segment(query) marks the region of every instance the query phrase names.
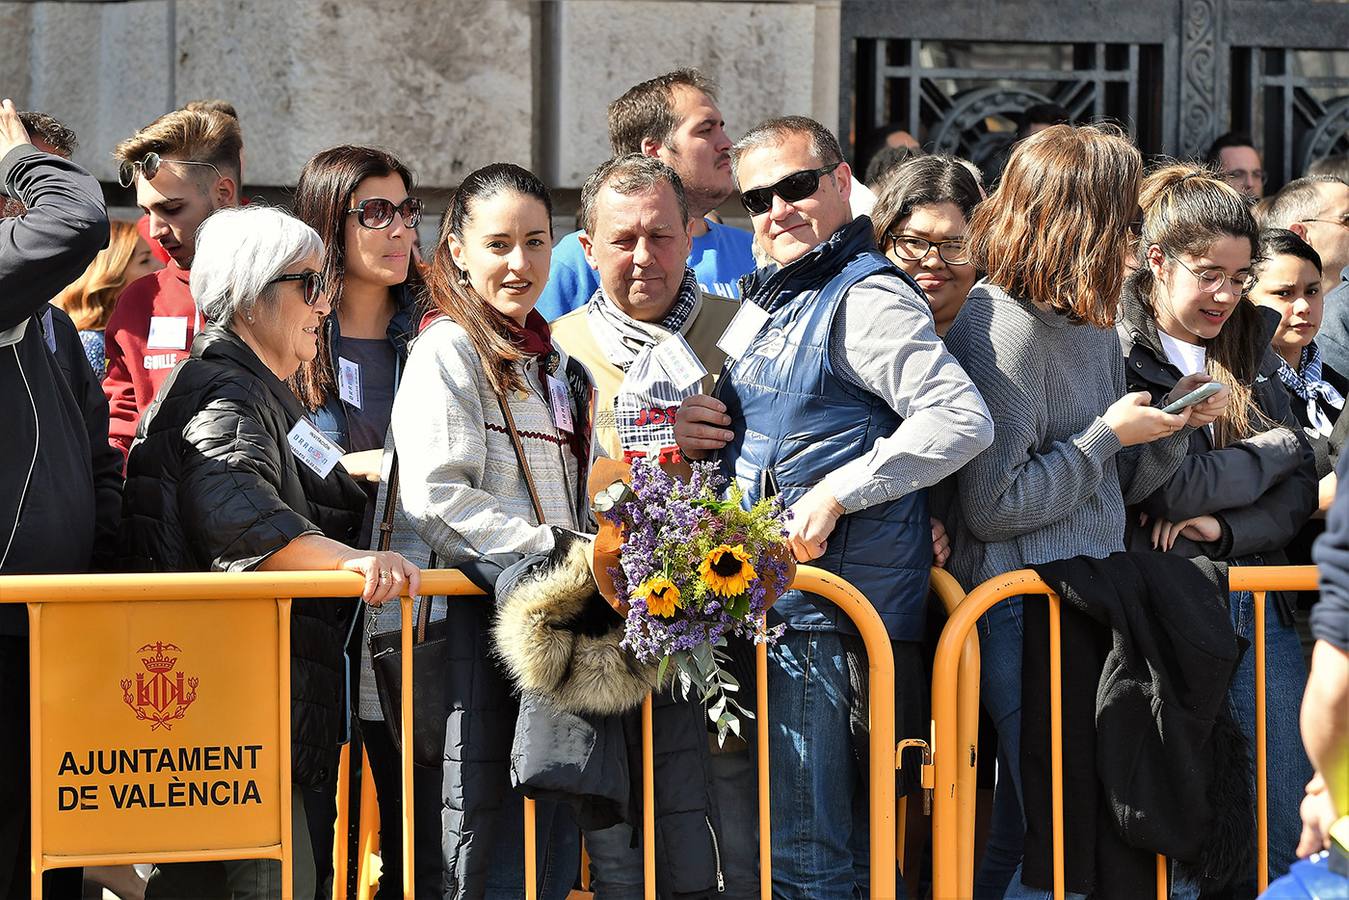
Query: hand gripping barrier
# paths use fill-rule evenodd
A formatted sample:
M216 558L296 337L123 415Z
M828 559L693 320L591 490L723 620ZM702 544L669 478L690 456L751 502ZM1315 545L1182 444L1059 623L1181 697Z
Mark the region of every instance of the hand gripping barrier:
M967 717L977 716L979 700L979 671L977 654L972 657L967 646L978 618L998 602L1016 595L1047 596L1049 604L1051 776L1054 896L1058 900L1064 896L1064 880L1061 688L1061 600L1032 570L1024 569L997 576L971 591L947 622L938 646L933 673L933 717L935 772L933 895L936 900L972 897L973 872L972 833L965 809L973 805L973 778L962 758L978 734L967 728ZM1229 590L1254 592L1254 659L1256 742L1257 883L1261 893L1268 887L1267 756L1265 673L1265 594L1272 590L1316 590L1318 576L1314 566L1229 567ZM1156 897L1168 897L1167 860L1157 857Z
M37 897L45 869L74 866L270 858L281 862L283 898L292 894L289 625L292 599L357 596L364 585L361 575L335 572L254 572L140 575L12 576L0 577L0 603L27 603L30 631L32 890ZM871 859L892 861L897 848L896 825L893 655L885 628L870 602L845 579L802 565L792 586L824 597L837 604L858 628L867 650L870 681ZM645 895L655 898L654 795L651 709L649 697L642 713ZM758 728L761 897L771 897L771 844L767 716L761 711ZM403 895L413 897L411 718L403 720ZM482 593L456 570L423 571L422 592L426 595L473 596ZM143 785L72 782L98 776L102 751L137 775L172 773ZM412 708L412 598L402 596L402 709ZM256 778L183 787L178 774L200 772L204 750L207 770L247 767ZM527 897L537 896L537 866L534 805L525 800L525 866ZM872 868L871 898L896 896L894 865ZM767 711L767 651L756 647L758 709ZM951 609L960 591L944 572L936 571L933 587ZM251 730L246 737L227 731L239 715ZM209 746L184 746L184 740L219 741ZM362 855L374 849L363 827ZM69 749L74 734L90 749Z

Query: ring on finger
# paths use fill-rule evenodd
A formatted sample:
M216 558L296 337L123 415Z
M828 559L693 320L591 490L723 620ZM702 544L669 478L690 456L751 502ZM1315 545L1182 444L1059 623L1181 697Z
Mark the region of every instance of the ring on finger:
M391 572L383 569L380 573L380 581L383 582L388 581L391 577Z

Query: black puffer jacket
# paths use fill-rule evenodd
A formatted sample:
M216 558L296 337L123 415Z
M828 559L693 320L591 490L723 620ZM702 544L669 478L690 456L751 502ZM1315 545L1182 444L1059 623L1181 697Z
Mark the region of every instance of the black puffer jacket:
M1138 527L1139 513L1176 522L1201 515L1215 515L1222 527L1222 538L1212 543L1195 543L1181 537L1172 551L1187 557L1205 556L1219 561L1259 555L1270 565L1285 562L1283 551L1317 507L1318 493L1314 456L1292 411L1287 392L1277 375L1278 359L1268 345L1276 321L1268 311L1260 310L1266 318L1266 332L1250 352L1264 354L1259 375L1252 389L1253 401L1265 417L1281 425L1215 450L1208 428L1191 430L1188 455L1170 479L1129 514L1127 545L1131 551L1151 550L1151 527ZM1126 375L1129 391L1149 390L1155 400L1171 392L1181 375L1165 354L1153 317L1137 294L1126 288L1117 329L1126 361Z
M214 325L195 338L191 354L171 374L142 421L129 458L124 498L124 549L130 565L156 571L249 571L299 536L320 533L346 544L356 540L366 496L339 465L323 479L291 455L286 436L304 412L297 399L237 335ZM291 653L293 778L301 785L319 785L329 781L335 769L342 716L343 645L354 608L353 601L299 600L292 606Z

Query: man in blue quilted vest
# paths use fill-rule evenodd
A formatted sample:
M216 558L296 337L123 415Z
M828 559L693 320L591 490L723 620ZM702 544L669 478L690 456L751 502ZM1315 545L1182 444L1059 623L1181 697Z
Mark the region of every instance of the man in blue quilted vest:
M939 339L921 289L878 250L868 218L853 218L848 205L853 179L836 139L822 124L801 116L768 120L748 133L732 150L734 171L760 250L774 261L743 282L750 322L732 322L721 344L731 357L715 394L686 399L678 414L675 439L690 458L714 456L737 479L748 503L776 490L791 509L790 544L797 558L841 575L862 591L877 609L894 643L899 700L898 737L927 737L926 688L921 652L932 545L926 490L990 445L994 426L976 388ZM788 592L769 614L788 628L770 652L769 699L774 896L830 900L866 893L868 865L866 770L853 750L849 713L863 689L854 630L845 615L821 598Z

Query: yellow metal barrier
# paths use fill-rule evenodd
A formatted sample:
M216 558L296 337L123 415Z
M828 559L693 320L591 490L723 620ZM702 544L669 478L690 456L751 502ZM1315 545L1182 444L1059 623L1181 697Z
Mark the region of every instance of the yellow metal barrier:
M979 677L977 662L971 668L965 655L976 621L997 602L1019 595L1046 595L1049 604L1050 652L1051 771L1054 897L1064 897L1060 625L1062 600L1032 570L1023 569L995 577L971 591L949 619L939 642L933 673L934 761L935 765L933 895L936 900L971 897L972 857L966 857L960 838L973 839L961 817L965 802L972 802L972 792L962 780L961 756L969 733L961 731L964 716L978 713ZM1229 568L1229 590L1254 592L1255 611L1253 644L1256 694L1257 880L1260 892L1268 886L1267 779L1267 748L1265 694L1265 595L1270 590L1316 590L1317 576L1315 567L1234 567ZM1157 857L1157 897L1168 896L1166 859Z
M290 755L289 613L292 599L357 596L364 585L360 575L334 572L256 572L140 575L6 576L0 579L0 602L28 604L31 634L32 826L31 866L34 895L39 895L42 871L67 866L269 858L281 860L283 897L290 897L292 878ZM132 617L137 604L158 604L155 614L181 617L185 608L233 616L238 603L274 604L274 650L267 653L275 670L274 727L274 809L269 811L277 839L251 844L229 841L203 850L144 846L139 832L115 825L95 835L107 845L101 852L52 854L47 849L49 819L43 724L64 699L46 696L55 671L74 670L67 654L58 662L43 652L44 609L82 604L81 619L102 606L110 627L99 636L104 643L120 632L134 643L131 626L112 627ZM846 580L813 567L801 566L792 587L825 597L840 607L858 629L868 652L870 709L871 855L873 862L871 897L887 899L896 895L895 866L888 863L896 849L894 663L888 635L872 604ZM768 779L767 648L757 647L761 894L771 897L771 808ZM655 897L653 771L650 698L643 706L644 867L647 897ZM404 897L413 897L411 716L402 720L403 878ZM423 571L421 592L428 596L471 596L483 593L456 570ZM401 708L412 709L412 599L401 597L403 667ZM206 641L198 661L224 660L238 671L238 646L218 639L232 628L217 625L213 641ZM533 801L526 800L526 885L531 899L537 891ZM108 705L121 712L116 698L90 701L99 715L82 723L85 740L96 743L104 737L97 731ZM374 851L374 803L362 804L362 857ZM107 685L70 683L77 675L60 678L59 689L98 696ZM151 659L158 676L175 664L161 647ZM944 572L935 576L938 591L949 604L955 589ZM73 636L81 633L78 619L60 624L65 649ZM187 696L181 679L164 690L180 701ZM368 897L367 859L363 859L359 894ZM235 692L247 702L221 708L259 704L257 695ZM373 801L373 792L363 788L363 798Z

